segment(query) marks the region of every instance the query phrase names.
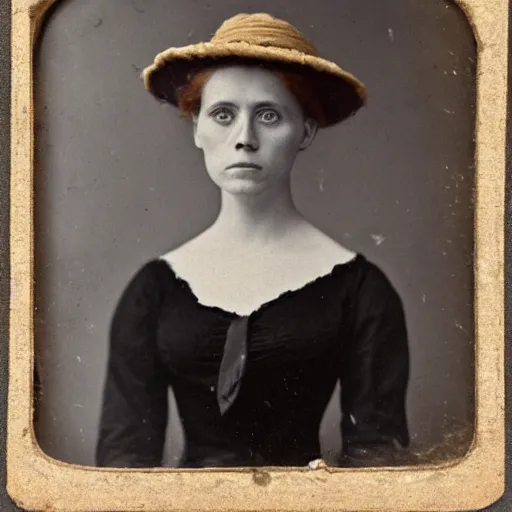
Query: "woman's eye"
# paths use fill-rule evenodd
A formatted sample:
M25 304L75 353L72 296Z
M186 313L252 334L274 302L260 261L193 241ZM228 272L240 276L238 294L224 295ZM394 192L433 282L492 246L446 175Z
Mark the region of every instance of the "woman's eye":
M233 117L232 113L225 109L221 109L214 112L213 115L214 119L218 122L222 124L226 124L232 121Z
M273 124L279 121L280 117L278 113L272 110L265 110L260 113L258 117L263 122L267 124Z

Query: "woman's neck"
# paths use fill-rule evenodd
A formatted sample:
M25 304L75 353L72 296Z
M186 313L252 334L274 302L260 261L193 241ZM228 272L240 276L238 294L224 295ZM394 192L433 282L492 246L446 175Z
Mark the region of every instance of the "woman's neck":
M282 239L292 226L296 226L305 220L295 206L289 187L280 193L268 194L263 193L254 196L248 195L232 195L222 191L221 209L218 216L211 228L211 232L225 240L229 240L236 243L263 245L271 244L275 241Z

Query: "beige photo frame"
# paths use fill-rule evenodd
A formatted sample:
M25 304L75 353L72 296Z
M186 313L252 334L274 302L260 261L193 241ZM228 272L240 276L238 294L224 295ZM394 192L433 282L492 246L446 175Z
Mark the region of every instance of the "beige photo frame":
M474 276L475 370L475 432L470 451L460 459L438 464L376 468L342 469L321 466L316 470L297 468L238 468L233 470L131 469L99 469L63 463L47 456L36 442L33 424L34 311L34 222L33 199L34 147L33 69L34 48L45 13L57 0L12 0L11 204L10 247L11 274L7 464L7 491L16 504L27 510L86 511L186 511L275 511L314 510L451 511L483 508L499 499L504 490L505 441L504 436L504 246L508 7L508 0L457 0L474 32L478 51L475 174Z

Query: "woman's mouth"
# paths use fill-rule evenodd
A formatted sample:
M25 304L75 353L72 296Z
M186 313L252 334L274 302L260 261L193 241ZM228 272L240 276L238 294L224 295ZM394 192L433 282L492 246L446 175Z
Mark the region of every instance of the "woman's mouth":
M247 162L237 162L237 163L229 165L226 169L234 169L236 168L241 169L245 169L260 170L263 168L262 167L256 164Z

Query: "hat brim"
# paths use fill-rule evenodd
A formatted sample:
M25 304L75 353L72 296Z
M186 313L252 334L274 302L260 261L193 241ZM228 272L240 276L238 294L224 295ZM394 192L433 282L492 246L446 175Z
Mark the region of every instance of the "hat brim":
M226 61L256 61L270 63L311 75L313 86L323 107L325 118L325 126L333 125L355 114L366 102L366 90L363 84L354 76L330 61L294 50L265 46L254 45L244 42L224 43L220 44L205 42L178 48L169 48L156 56L153 64L143 70L143 78L146 89L158 99L177 106L177 91L190 80L191 72Z

